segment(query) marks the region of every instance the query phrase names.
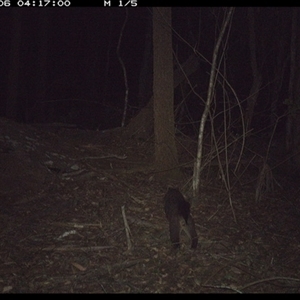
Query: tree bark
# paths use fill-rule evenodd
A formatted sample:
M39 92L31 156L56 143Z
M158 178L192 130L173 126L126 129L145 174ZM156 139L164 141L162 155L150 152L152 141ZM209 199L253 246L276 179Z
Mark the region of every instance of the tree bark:
M174 111L174 96L173 73L172 35L171 14L171 8L154 8L153 11L153 92L154 114L155 155L155 164L157 169L163 171L171 170L173 168L178 164L178 158L175 140Z

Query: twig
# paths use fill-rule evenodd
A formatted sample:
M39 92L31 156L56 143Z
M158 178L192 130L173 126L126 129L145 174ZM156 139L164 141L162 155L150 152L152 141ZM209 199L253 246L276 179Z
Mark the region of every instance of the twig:
M127 249L129 253L132 249L132 243L130 237L131 233L127 220L125 212L125 207L123 204L122 209L122 214L125 227L126 236L127 240Z
M241 294L243 293L234 287L228 286L221 286L205 285L201 286L204 287L218 289L227 289L232 290L240 294Z
M245 289L251 286L261 283L269 281L278 280L283 280L296 281L300 282L300 279L296 278L284 277L270 277L272 278L268 278L255 281L246 285L239 289L241 290Z

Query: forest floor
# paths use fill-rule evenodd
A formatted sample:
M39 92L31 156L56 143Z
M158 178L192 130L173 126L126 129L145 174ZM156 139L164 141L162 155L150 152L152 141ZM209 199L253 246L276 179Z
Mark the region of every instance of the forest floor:
M90 131L47 125L24 125L0 118L0 292L6 293L298 293L300 289L300 220L298 185L291 184L286 189L283 176L274 176L279 182L275 185L273 193L266 193L259 201L255 201L255 181L238 185L232 190L231 203L219 177L215 176L214 180L205 179L201 180L201 198L193 201L192 210L199 238L199 246L194 252L189 249L190 242L183 232L181 249L175 252L171 248L168 231L168 224L163 211L163 198L168 186L176 186L185 192L190 184L192 169L185 168L185 178L179 182L163 181L151 167L154 146L152 140L144 141L122 138L118 131ZM193 160L180 149L181 161L186 162ZM255 179L259 174L254 172L247 179ZM129 238L125 233L129 228Z

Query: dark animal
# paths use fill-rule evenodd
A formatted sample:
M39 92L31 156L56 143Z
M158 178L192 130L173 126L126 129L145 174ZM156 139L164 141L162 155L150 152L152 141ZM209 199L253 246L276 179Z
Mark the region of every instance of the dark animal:
M177 189L169 188L164 198L164 208L166 216L169 222L169 226L170 238L174 248L179 248L180 244L180 219L183 218L185 222L187 229L189 235L191 239L191 248L193 249L197 248L198 240L194 221L190 213L190 203L186 201L184 197L181 192Z

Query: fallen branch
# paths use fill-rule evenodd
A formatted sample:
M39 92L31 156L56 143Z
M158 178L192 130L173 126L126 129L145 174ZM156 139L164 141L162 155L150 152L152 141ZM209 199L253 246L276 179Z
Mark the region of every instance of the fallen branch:
M45 251L97 251L107 249L116 248L113 246L100 246L82 247L73 247L72 245L68 246L68 245L60 247L56 247L54 244L53 246L43 247L45 248L35 247L31 247L30 250L34 250L34 251L38 250Z
M110 155L96 156L84 157L79 160L86 160L90 159L88 160L98 159L113 158L121 159L125 159L128 157L125 155L120 155L112 154L108 154ZM77 158L75 159L70 159L73 160L78 160Z
M84 223L80 224L76 223L65 223L59 222L55 222L51 224L53 225L65 227L81 228L90 227L102 227L102 224L100 223Z

